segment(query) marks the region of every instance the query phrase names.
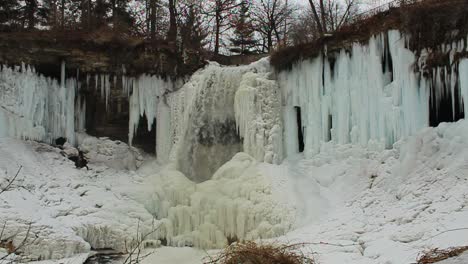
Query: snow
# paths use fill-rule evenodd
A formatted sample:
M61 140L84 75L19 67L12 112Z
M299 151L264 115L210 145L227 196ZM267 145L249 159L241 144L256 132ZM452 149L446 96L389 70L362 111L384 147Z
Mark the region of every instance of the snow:
M109 138L98 138L90 136L84 133L77 133L77 139L80 150L84 152L85 156L91 164L102 165L118 170L131 170L135 171L143 162L145 158L143 154L141 154L139 150L133 147L129 146L123 142L110 140Z
M158 236L166 232L174 232L168 243L172 245L195 245L191 243L213 243L227 234L248 236L237 223L239 216L268 219L265 203L270 203L270 218L287 214L294 217L283 223L294 223L291 230L273 241L311 243L306 250L312 251L320 263L412 263L423 250L436 247L443 248L468 244L468 231L464 229L468 219L468 190L466 186L468 179L468 121L462 120L456 123L444 123L436 128L426 128L412 136L397 142L391 150L370 150L358 145L348 144L338 145L331 142L322 145L321 152L310 159L298 154L279 165L257 162L246 154L239 154L221 168L211 180L197 184L170 168L157 168L157 163L148 160L137 172L122 173L109 169L99 172L103 168L91 164L93 178L86 176L88 171L68 168L72 165L64 159L61 166L58 155L45 145L2 138L2 153L8 149L14 154L12 158L3 162L0 167L13 171L17 166L11 159L25 164L25 178L32 163L35 171L43 171L34 160L41 156L47 164L53 163L69 179L55 180L52 185L60 184L60 188L36 187L35 193L42 189L41 201L55 197L64 199L63 204L42 203L39 215L47 220L48 228L79 245L80 237L96 245L118 239L105 236L105 230L91 227L109 225L107 232L132 225L127 212L137 213L149 226L152 213L163 217ZM168 263L201 263L206 253L195 248L154 248L154 253L144 262L161 261ZM10 192L4 201L13 201L14 207L1 206L2 215L14 216L9 210L35 207L37 196L30 197L27 191ZM276 237L279 233L260 232L266 224L261 224L249 232L256 238ZM72 199L75 209L67 212L76 216L64 219L63 213L51 213L63 207ZM44 177L51 177L49 172L28 180L30 186L42 186ZM249 198L253 206L244 211L235 205L244 204ZM67 232L65 226L71 226L80 231L87 225L87 234L82 231ZM10 197L14 193L21 196L27 203ZM89 190L84 199L74 194ZM195 228L196 221L209 229ZM117 219L122 222L122 226L112 223ZM147 193L153 194L153 200L147 199ZM88 252L86 247L74 253ZM93 238L92 234L104 236L100 239ZM3 161L10 155L1 154ZM14 215L32 215L22 212ZM284 208L289 208L288 213L282 212ZM96 210L96 203L103 205ZM70 198L59 192L66 192Z
M150 226L153 218L144 208L141 204L132 199L129 195L142 179L140 175L127 171L117 171L102 165L89 164L90 170L74 168L73 162L61 155L60 150L41 143L19 141L15 139L0 138L0 171L2 186L6 178L10 178L22 166L20 173L11 190L2 193L0 203L0 219L6 223L4 238L17 234L13 241L15 245L19 244L27 229L30 222L32 238L37 235L37 240L23 248L25 254L31 260L46 259L57 259L71 257L76 254L89 252L91 248L113 248L118 251L125 251L125 241L130 241L136 234L136 227L138 222L145 226Z

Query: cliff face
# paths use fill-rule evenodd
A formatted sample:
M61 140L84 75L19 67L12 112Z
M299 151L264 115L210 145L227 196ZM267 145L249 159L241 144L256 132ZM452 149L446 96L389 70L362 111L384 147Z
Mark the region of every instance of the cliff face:
M120 75L124 74L134 76L144 73L174 78L191 74L203 65L200 55L196 53L190 54L190 60L184 60L170 44L164 41L150 42L140 38L121 35L111 31L98 30L94 32L66 32L40 31L9 33L0 33L0 64L19 65L23 64L34 65L38 72L48 76L59 77L60 71L59 65L64 61L67 66L67 72L75 74L78 70L81 73L103 73L113 75Z
M126 36L112 31L98 30L93 32L43 31L17 32L6 32L0 33L0 63L4 69L24 65L24 69L18 68L16 74L18 78L32 78L33 82L26 84L18 79L13 82L3 80L3 85L12 85L11 89L16 91L14 82L19 86L25 84L24 95L32 91L31 85L42 85L41 78L50 78L50 83L54 82L57 87L67 87L66 92L73 88L74 92L71 96L68 105L75 105L74 111L70 111L71 115L79 112L83 117L82 128L92 135L101 136L106 136L127 142L129 133L129 98L132 93L133 82L143 76L157 76L172 84L178 83L204 65L200 53L186 51L185 58L168 43L164 41L149 42L137 37ZM135 130L136 136L135 144L146 148L145 142L149 138L154 138L154 129L147 133L145 128ZM61 133L49 133L42 136L34 135L35 139L50 141ZM44 105L48 104L47 95L54 96L44 83L43 91L44 100L36 103ZM68 87L65 80L73 80L72 84ZM181 86L170 85L169 91ZM154 141L151 147L145 149L154 151ZM22 113L17 113L22 117L29 116ZM148 118L142 115L141 119ZM29 68L30 72L25 71Z

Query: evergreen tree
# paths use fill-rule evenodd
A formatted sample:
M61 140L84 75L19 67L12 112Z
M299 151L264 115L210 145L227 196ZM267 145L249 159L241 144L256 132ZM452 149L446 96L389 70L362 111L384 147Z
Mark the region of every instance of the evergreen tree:
M0 30L11 28L18 26L18 22L17 20L20 14L20 7L17 0L2 0L2 4L0 6Z
M231 51L238 52L241 54L247 54L251 53L251 48L257 43L254 39L254 27L252 21L250 17L250 6L247 0L242 0L240 5L238 14L234 18L232 22L233 24L235 37L231 39L231 43L238 48L231 49Z

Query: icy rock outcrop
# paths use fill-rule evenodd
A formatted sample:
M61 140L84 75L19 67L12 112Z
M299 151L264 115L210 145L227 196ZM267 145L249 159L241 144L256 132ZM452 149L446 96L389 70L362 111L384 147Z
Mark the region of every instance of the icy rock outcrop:
M452 107L453 116L449 121L456 120L456 113L463 112L463 102L468 100L468 90L466 58L460 62L458 72L454 57L459 52L465 51L463 41L445 45L441 49L450 56L450 65L429 70L433 78L427 79L428 70L425 64L429 51L423 50L419 58L407 48L406 39L399 31L393 30L370 38L368 44L354 43L350 52L343 49L337 54L321 56L300 62L293 66L291 71L281 72L278 77L279 84L282 90L282 97L284 104L285 145L287 157L298 152L298 129L302 129L304 133L305 149L306 156L310 157L319 152L322 144L329 141L339 144L351 143L380 149L391 147L394 142L413 134L421 129L430 125L430 118L436 123L441 118L437 116L448 109L439 109L442 100L448 100ZM300 107L301 111L302 128L298 128L294 107Z
M148 210L160 220L160 224L155 235L166 240L169 246L191 246L203 248L219 248L225 246L229 239L249 240L254 239L275 237L283 234L290 229L293 221L291 210L277 204L271 192L271 183L267 177L261 173L257 166L257 161L246 153L238 153L218 170L210 180L197 184L191 181L178 171L161 171L154 179L153 189L148 190L151 198L146 201Z
M136 148L130 146L123 142L110 140L109 138L97 138L81 133L79 133L77 137L78 139L79 149L84 152L86 157L90 163L97 164L102 164L114 169L121 170L136 170L141 165L144 160L144 158Z
M74 78L65 79L65 64L62 64L62 74L60 82L51 78L47 78L35 72L34 68L23 64L21 67L16 66L11 68L4 65L0 70L0 136L7 136L44 141L51 143L58 137L66 137L70 143L74 144L75 138L74 131L84 128L85 105L78 99L79 105L75 108L75 95L78 88L77 82Z

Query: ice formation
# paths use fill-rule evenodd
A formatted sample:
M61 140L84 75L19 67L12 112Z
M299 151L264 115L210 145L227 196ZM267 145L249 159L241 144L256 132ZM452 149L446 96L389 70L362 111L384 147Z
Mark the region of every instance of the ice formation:
M154 234L157 238L166 240L168 245L175 246L191 246L203 248L219 248L225 246L229 241L275 237L283 234L290 229L293 222L292 210L278 205L271 192L271 181L257 168L257 160L245 153L238 153L218 170L210 180L196 184L179 172L172 170L164 170L152 178L153 183L149 185L148 191L151 199L146 200L148 210L159 219L157 232Z
M129 124L129 143L131 146L134 135L139 124L140 118L145 115L147 119L147 127L149 131L152 126L153 122L157 122L157 117L158 105L162 100L164 94L174 89L174 83L170 81L167 81L160 77L148 75L143 75L131 79L132 92L129 99L129 107L130 111ZM129 88L124 86L124 90ZM127 82L125 78L123 82Z
M240 87L236 93L234 105L236 124L240 135L243 140L243 151L250 154L259 161L278 164L282 162L282 132L281 99L280 91L276 81L268 78L270 74L266 73L261 74L249 72L243 75Z
M179 170L193 180L199 182L209 179L218 168L240 151L244 151L261 161L276 162L281 161L281 124L279 116L280 107L278 89L273 80L268 80L269 65L266 59L247 66L233 67L222 67L214 63L199 71L177 92L168 94L166 101L168 105L159 111L170 118L169 122L163 118L156 119L171 125L165 129L164 134L171 137L161 144L172 144L164 148L166 153L171 149L169 157L177 162ZM240 142L243 137L244 143Z
M81 127L83 123L84 112L78 112L79 119L75 121L75 111L83 111L84 105L80 104L80 108L75 108L75 95L78 88L77 81L73 78L65 79L65 65L63 62L61 70L61 78L60 82L51 78L47 78L37 73L33 67L25 65L13 67L2 66L0 72L0 136L7 136L51 142L58 137L66 137L69 141L73 143L75 139L75 122Z
M422 128L430 125L430 119L439 120L437 115L443 111L438 109L443 99L450 94L454 118L456 112L463 112L463 101L468 99L466 79L467 70L465 58L460 64L459 71L455 70L458 64L453 62L455 53L465 50L462 41L444 46L443 51L450 53L451 62L449 67L439 67L432 70L433 79L425 78L425 66L427 50L422 51L422 55L418 57L411 51L406 48L406 38L398 31L394 30L371 37L368 44L354 43L350 52L343 50L333 56L320 56L314 59L302 61L293 66L292 70L279 73L278 79L282 92L284 108L285 138L285 150L288 156L298 153L298 129L304 129L305 153L309 157L319 152L322 144L329 141L339 144L352 143L379 149L390 147L398 140L413 134ZM295 107L300 107L301 111L302 128L297 127ZM454 96L461 93L462 96Z

